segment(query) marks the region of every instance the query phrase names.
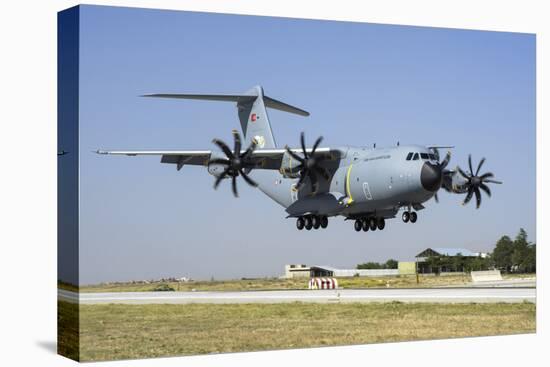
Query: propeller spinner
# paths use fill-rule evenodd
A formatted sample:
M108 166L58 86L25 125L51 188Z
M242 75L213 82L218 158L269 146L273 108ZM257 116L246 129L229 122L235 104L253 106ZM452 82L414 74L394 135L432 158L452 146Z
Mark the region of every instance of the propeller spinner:
M324 161L330 158L328 156L320 154L316 154L316 150L323 139L321 135L315 142L310 153L307 152L304 132L302 132L300 138L303 157L295 153L287 146L286 149L288 154L301 163L296 167L300 173L300 178L295 188L298 190L304 185L306 178L310 179L311 192L315 193L318 189L318 175L322 176L326 181L330 180L330 174L328 170L320 164Z
M501 184L503 182L492 179L494 177L493 173L489 172L479 175L480 170L485 161L485 158L482 158L477 167L474 175L472 165L471 154L468 158L469 169L469 173L464 172L460 167L456 167L461 176L467 180L466 184L467 188L467 194L462 204L462 205L466 205L472 198L475 193L476 200L476 208L479 208L481 203L481 196L480 189L484 191L490 198L491 194L491 189L485 184L488 183Z
M227 158L212 159L208 164L218 164L226 166L223 172L215 179L214 188L216 189L224 178L231 176L232 190L235 197L238 197L236 178L240 175L248 184L254 187L259 185L247 175L246 171L256 167L256 165L252 160L252 154L256 148L257 144L254 139L245 152L241 153L242 144L240 134L235 130L232 131L234 139L234 148L233 152L223 141L215 138L212 142L218 146L223 152Z

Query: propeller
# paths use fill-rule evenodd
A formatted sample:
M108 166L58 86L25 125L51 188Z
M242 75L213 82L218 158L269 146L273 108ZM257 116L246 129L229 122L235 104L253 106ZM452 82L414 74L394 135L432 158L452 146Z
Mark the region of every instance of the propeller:
M432 150L436 159L439 163L438 166L444 176L445 172L445 169L450 161L451 157L451 154L449 150L447 153L443 161L439 162L440 160L440 156L438 148L432 148ZM438 196L437 192L434 195L434 199L438 204L439 202Z
M464 172L460 167L457 167L458 172L467 180L466 184L468 188L467 194L462 204L463 205L467 204L472 198L475 193L476 200L476 208L479 208L481 203L481 196L480 189L486 193L490 198L491 194L491 189L485 184L488 183L501 184L503 182L492 179L494 177L493 173L489 172L479 175L480 170L485 161L485 157L481 159L474 174L474 171L472 165L471 155L469 155L468 160L469 169L469 173Z
M295 153L287 146L286 150L292 157L301 163L296 167L300 173L300 179L296 185L296 189L299 190L305 182L306 178L310 179L311 190L314 194L318 188L318 175L322 177L326 180L330 180L331 175L327 169L320 164L324 161L330 158L326 155L316 154L316 150L323 139L321 135L315 142L310 153L307 152L305 142L305 135L303 131L300 136L300 140L303 157Z
M234 147L233 151L222 141L218 139L214 139L212 142L218 146L228 158L218 158L210 160L209 164L218 164L226 166L224 170L216 179L214 185L214 189L216 189L224 178L231 176L232 191L235 197L238 197L236 179L239 175L251 186L256 187L259 185L247 175L246 170L257 167L257 164L252 161L252 154L256 148L257 142L253 139L249 147L242 154L241 151L242 144L240 134L235 130L232 131L234 139Z

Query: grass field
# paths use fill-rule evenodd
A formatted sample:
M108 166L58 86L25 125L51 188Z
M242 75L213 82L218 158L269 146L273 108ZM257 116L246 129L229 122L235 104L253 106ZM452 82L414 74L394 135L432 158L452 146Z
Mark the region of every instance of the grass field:
M89 285L80 287L80 292L129 292L152 291L161 284L165 284L178 291L227 291L260 290L301 289L307 289L309 278L295 279L261 278L260 279L213 281L193 281L184 283L172 282L141 284L124 283ZM375 288L379 287L406 288L433 287L453 285L457 286L469 284L471 280L468 274L462 275L438 276L419 276L419 283L416 282L416 275L411 275L376 277L360 277L338 278L339 286L346 288ZM503 275L504 279L535 277L535 274L523 274L517 275ZM59 283L60 288L74 291L77 287Z
M530 303L516 304L428 304L378 303L326 304L304 303L280 304L198 304L176 305L75 305L60 301L58 305L60 341L59 350L78 354L81 361L88 361L247 351L416 340L458 337L530 333L535 332L535 305ZM74 331L69 323L76 312L80 312L80 350L74 345L75 339L69 336Z

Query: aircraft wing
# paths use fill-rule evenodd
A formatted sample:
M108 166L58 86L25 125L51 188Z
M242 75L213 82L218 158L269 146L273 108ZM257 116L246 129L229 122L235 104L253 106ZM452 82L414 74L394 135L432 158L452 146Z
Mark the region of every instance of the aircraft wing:
M137 156L141 155L148 156L161 156L161 163L175 164L178 171L185 165L198 165L207 166L209 162L213 152L209 150L164 151L120 151L98 150L94 153L105 155L114 155ZM252 154L252 158L257 164L257 168L262 169L270 169L279 170L281 166L281 162L286 149L283 148L279 149L257 149ZM316 153L328 154L336 159L340 157L342 151L328 148L317 148ZM303 153L300 148L290 149L297 154ZM311 152L311 147L306 151Z

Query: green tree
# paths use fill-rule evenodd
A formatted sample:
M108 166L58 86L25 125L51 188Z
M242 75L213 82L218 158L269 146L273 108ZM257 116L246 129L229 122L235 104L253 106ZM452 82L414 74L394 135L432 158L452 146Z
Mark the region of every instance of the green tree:
M383 266L379 263L375 262L365 262L367 263L359 264L358 264L356 268L359 269L381 269L382 267Z
M520 230L513 243L513 248L511 256L511 264L514 268L515 271L521 272L525 272L525 261L528 255L529 249L529 244L527 240L527 235L526 231L522 228Z
M512 254L514 250L514 242L507 236L502 236L497 242L492 254L491 257L494 263L495 267L502 269L506 271L510 271L512 264Z
M536 244L531 244L528 246L528 250L526 256L524 260L524 268L526 272L535 273L536 271Z
M397 269L398 267L398 261L394 259L388 259L385 264L385 268L388 269Z

